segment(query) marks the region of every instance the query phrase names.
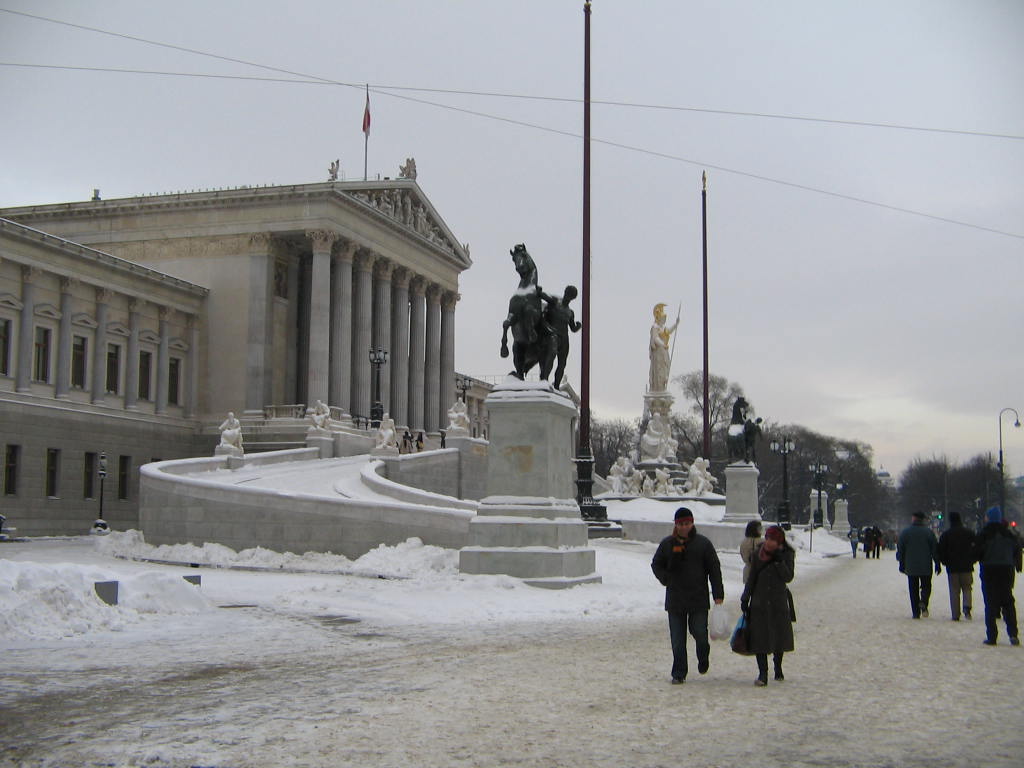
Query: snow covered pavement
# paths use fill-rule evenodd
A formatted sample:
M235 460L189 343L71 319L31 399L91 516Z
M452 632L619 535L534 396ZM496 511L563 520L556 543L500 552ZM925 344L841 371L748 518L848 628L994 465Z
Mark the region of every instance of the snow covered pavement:
M58 766L210 766L242 768L269 766L716 766L972 766L1018 766L1024 763L1023 649L982 646L983 623L949 621L945 576L935 578L930 619L911 621L905 583L889 552L880 560L819 557L830 541L815 536L815 554L798 553L797 650L786 658L786 682L756 689L754 662L715 642L708 676L692 675L684 686L669 686L670 651L661 595L648 567L654 544L598 541L598 567L606 583L557 593L531 589L503 577L465 577L453 572L445 551L410 543L343 566L357 576L177 568L112 559L87 540L6 545L0 552L0 583L17 568L23 588L40 583L49 568L70 567L123 580L133 605L118 610L120 624L104 625L74 607L78 596L67 588L51 615L76 615L77 625L53 634L16 632L38 620L27 603L11 608L0 631L4 662L0 685L0 765L38 768ZM175 598L182 573L201 573L204 605ZM737 610L739 555L723 552L728 605ZM976 615L981 616L980 588L975 584ZM164 602L160 611L148 609L158 594ZM174 575L173 589L156 577Z

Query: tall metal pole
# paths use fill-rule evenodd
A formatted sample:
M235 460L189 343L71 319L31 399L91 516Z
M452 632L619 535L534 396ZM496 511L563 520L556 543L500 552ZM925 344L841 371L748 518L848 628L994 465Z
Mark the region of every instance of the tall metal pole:
M1013 412L1015 416L1015 427L1020 427L1019 413L1012 407L1002 408L999 414L999 459L998 457L999 479L1000 509L1005 518L1006 513L1005 498L1005 488L1002 433L1002 415L1007 412Z
M584 4L585 29L584 52L584 101L582 227L582 309L580 419L576 462L577 474L577 501L584 519L607 524L606 508L593 500L593 459L590 436L590 266L591 259L590 240L590 31L591 4L588 0Z
M703 289L703 431L703 444L704 458L710 462L711 457L710 411L709 396L709 345L708 322L708 274L707 251L707 221L706 170L702 175L702 235Z

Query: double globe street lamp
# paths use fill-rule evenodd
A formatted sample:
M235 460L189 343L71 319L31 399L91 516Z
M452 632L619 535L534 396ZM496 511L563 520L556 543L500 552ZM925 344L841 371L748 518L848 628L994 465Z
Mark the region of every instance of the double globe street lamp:
M789 500L787 459L790 452L796 449L795 442L786 436L782 436L781 440L772 440L769 446L771 451L781 455L783 460L783 470L782 477L783 481L782 492L783 497L778 507L778 522L784 530L791 530L790 505Z
M372 428L379 428L383 418L383 406L381 396L381 368L387 361L387 351L379 347L369 349L369 360L374 368L374 385L373 402L370 416Z
M812 551L813 545L813 532L815 527L821 527L823 524L822 493L824 489L827 474L829 469L828 465L817 460L809 465L809 469L813 475L813 486L817 493L817 509L811 513L810 538L808 552Z

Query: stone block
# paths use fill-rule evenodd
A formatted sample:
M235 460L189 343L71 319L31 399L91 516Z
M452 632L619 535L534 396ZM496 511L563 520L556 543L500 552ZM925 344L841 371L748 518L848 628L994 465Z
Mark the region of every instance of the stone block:
M103 581L101 582L94 582L94 590L99 598L109 605L118 605L118 599L119 581Z

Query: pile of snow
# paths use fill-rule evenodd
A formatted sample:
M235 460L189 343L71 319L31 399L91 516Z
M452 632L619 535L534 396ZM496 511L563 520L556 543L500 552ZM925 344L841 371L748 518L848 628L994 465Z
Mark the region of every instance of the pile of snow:
M0 636L45 639L68 637L101 630L122 631L150 616L162 614L195 614L213 609L199 589L178 576L157 571L125 577L96 567L1 560L0 565ZM119 581L118 606L109 606L99 598L94 588L95 582Z

